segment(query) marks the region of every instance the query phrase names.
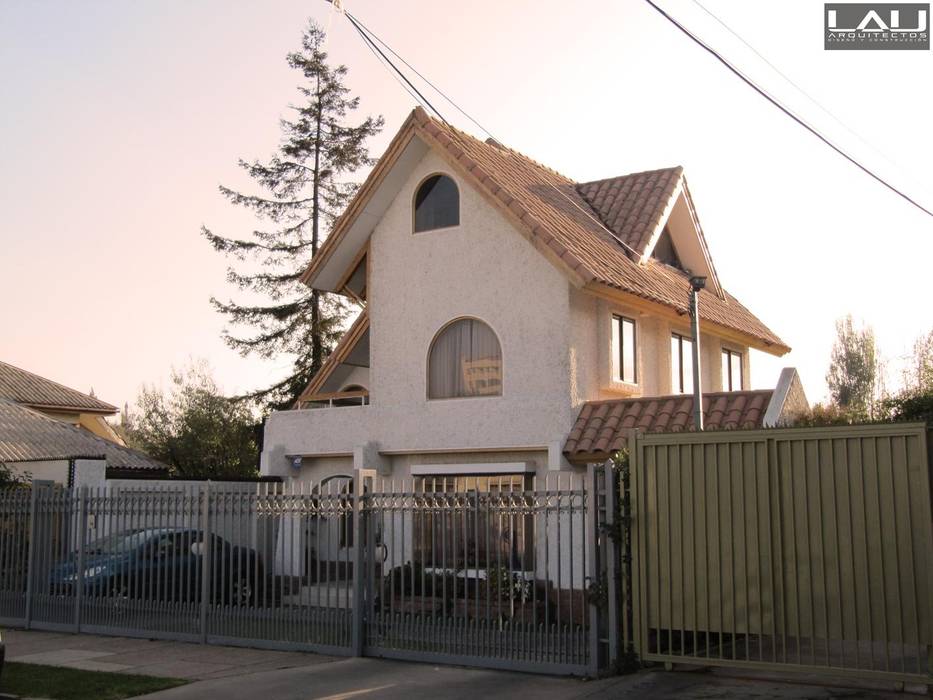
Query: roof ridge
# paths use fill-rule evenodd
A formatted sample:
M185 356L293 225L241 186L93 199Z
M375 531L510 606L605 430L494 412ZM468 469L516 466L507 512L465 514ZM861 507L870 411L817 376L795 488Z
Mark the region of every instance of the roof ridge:
M598 184L624 178L663 172L671 172L678 171L683 174L684 170L683 165L676 165L667 167L657 168L627 173L594 180L579 182L576 183L578 187Z
M110 404L90 395L51 379L4 361L0 359L0 364L39 380L55 386L61 389L79 394L85 398L100 404L101 410L105 408L111 409L115 413L119 411L117 407ZM41 402L33 402L38 405L60 406L57 404L44 404ZM80 406L74 405L75 408L81 408ZM67 404L59 405L65 407ZM1 396L0 398L9 398Z
M479 139L475 136L448 123L437 119L429 115L425 111L424 116L440 128L449 130L457 134L470 139L483 147L494 148L500 151L504 151L520 158L547 172L560 178L567 184L576 185L576 181L551 167L507 145L490 134L490 136L498 145L491 144L484 140ZM416 112L421 108L416 108Z

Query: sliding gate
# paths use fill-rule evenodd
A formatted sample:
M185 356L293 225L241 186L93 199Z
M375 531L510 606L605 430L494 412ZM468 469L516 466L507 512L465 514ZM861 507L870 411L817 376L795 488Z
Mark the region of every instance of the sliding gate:
M635 646L642 660L770 669L802 670L930 683L933 637L933 534L931 530L930 463L923 424L643 435L630 440L633 520Z
M366 655L513 669L588 675L598 654L591 633L594 609L587 592L598 572L595 511L585 475L555 472L544 478L520 475L424 477L399 483L375 479L364 500L365 567L375 575L368 577L363 615L363 650Z
M69 489L44 483L0 492L0 623L48 630L134 636L315 651L345 655L369 655L555 673L596 675L605 652L605 618L597 608L605 598L606 539L600 524L606 517L606 490L601 467L585 473L555 472L542 479L531 475L452 476L391 482L364 471L302 484L140 483L129 486Z

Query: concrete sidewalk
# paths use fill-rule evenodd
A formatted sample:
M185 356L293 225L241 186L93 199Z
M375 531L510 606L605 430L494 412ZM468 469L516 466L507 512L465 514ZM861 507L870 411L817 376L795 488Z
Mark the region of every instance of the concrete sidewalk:
M647 672L595 681L367 658L340 658L300 652L285 652L116 637L63 634L37 631L3 630L8 660L89 670L183 678L194 681L189 685L146 696L163 700L199 700L207 697L228 700L339 700L358 697L391 700L409 700L413 697L468 700L521 697L537 700L565 699L610 700L633 698L706 700L759 699L810 700L826 698L869 698L904 700L905 696L891 691L891 683L860 683L858 688L820 686L816 677L776 677L741 678L726 672Z
M260 672L321 665L337 661L336 657L298 652L286 652L119 637L67 634L9 629L3 630L7 661L60 666L79 669L199 680L247 675Z

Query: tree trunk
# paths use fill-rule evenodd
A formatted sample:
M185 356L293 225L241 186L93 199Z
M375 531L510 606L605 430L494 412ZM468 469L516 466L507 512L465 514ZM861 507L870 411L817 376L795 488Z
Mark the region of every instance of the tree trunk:
M318 77L316 95L317 105L312 192L312 261L318 252L319 242L319 191L322 113L323 109L320 87L320 77ZM312 345L311 362L312 375L316 374L320 369L323 363L324 350L320 322L320 295L315 289L312 293L311 310L311 341Z

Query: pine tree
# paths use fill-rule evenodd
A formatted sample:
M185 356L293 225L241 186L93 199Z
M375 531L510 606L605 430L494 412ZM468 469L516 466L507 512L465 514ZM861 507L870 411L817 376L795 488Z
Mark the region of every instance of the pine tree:
M247 207L270 228L255 231L246 239L226 238L202 226L202 233L216 249L240 262L253 261L253 267L246 271L228 268L227 279L240 290L264 297L269 303L251 304L211 299L212 305L236 327L252 329L250 334L223 332L226 343L244 356L255 354L268 359L286 352L296 356L291 373L285 379L247 395L270 410L290 405L324 362L339 336L349 310L340 296L310 290L298 280L318 250L326 233L359 185L342 179L372 164L365 141L382 130L383 118L368 116L358 123L349 123L360 102L344 84L348 68L328 65L324 31L312 20L303 35L301 50L287 55L288 65L302 73L301 102L290 107L295 117L281 120L282 140L276 153L266 162L239 160L239 164L259 186L265 195L244 194L220 185L220 192L235 205Z

